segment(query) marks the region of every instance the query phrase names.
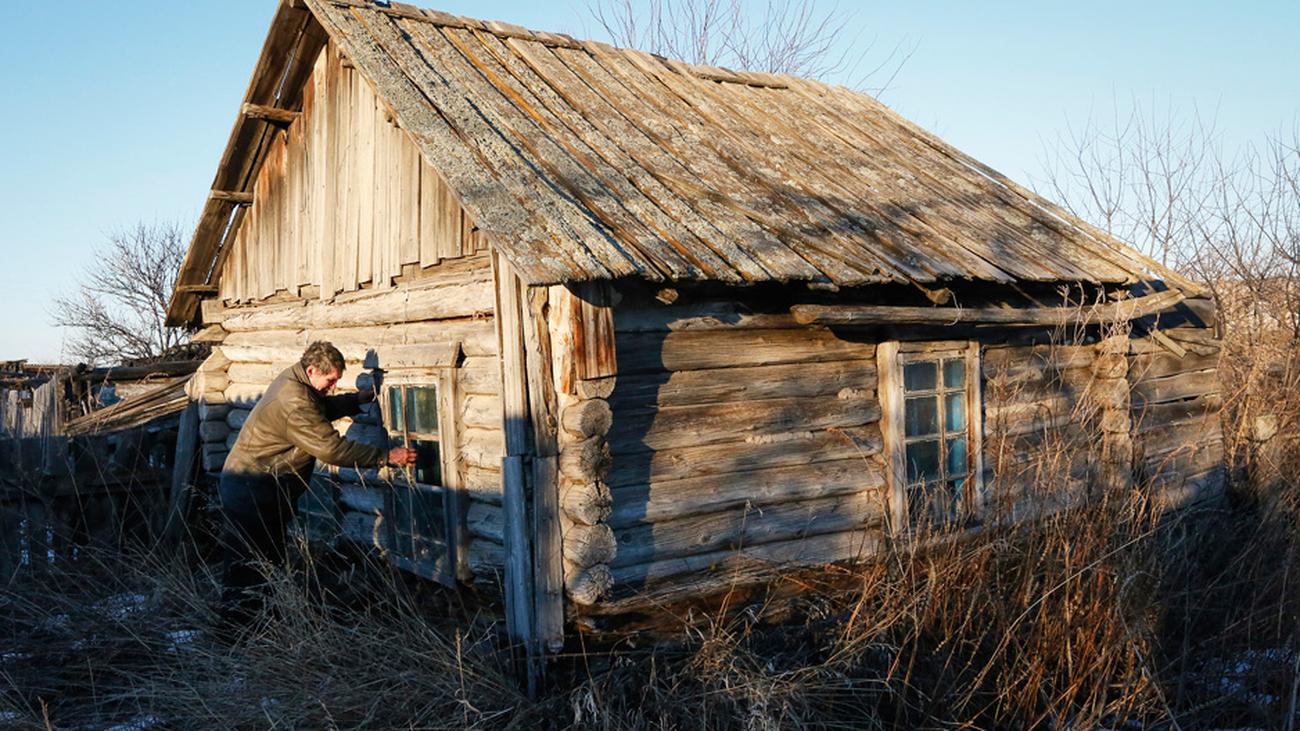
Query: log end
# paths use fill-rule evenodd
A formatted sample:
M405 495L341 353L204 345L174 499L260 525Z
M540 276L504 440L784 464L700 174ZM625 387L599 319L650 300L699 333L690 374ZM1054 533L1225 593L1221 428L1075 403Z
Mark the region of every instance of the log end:
M613 585L613 577L608 565L601 564L574 571L572 574L566 571L566 589L571 601L580 606L592 606L609 593Z

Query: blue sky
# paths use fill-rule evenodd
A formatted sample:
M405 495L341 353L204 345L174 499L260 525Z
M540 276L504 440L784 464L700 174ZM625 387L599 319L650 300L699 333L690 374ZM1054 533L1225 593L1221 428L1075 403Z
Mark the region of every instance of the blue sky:
M201 206L274 8L274 0L135 0L119 3L69 0L58 3L8 3L0 35L0 243L0 358L61 359L63 334L49 325L51 298L73 288L78 273L108 232L144 220L192 221ZM985 2L839 3L851 15L847 38L874 44L873 59L900 45L913 53L882 97L886 103L985 162L1024 182L1039 171L1044 143L1091 116L1107 116L1115 100L1212 115L1227 145L1241 144L1293 125L1300 114L1300 0L1248 2ZM448 1L433 5L449 12L590 37L601 36L582 2Z

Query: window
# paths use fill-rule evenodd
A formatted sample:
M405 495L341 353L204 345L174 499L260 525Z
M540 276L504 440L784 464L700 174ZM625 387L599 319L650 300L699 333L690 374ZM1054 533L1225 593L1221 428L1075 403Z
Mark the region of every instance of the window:
M386 418L391 446L409 446L417 451L417 460L413 470L414 482L430 485L442 485L437 390L434 386L393 386L388 389L388 407L386 411Z
M978 345L963 343L886 343L879 348L881 382L882 424L891 470L890 479L895 507L892 513L899 526L924 522L949 523L974 515L980 501L980 420Z
M390 446L406 446L417 450L416 464L395 477L392 486L386 493L383 515L388 534L390 559L399 567L425 577L449 583L454 581L453 553L448 538L455 530L454 521L457 511L443 475L443 421L447 416L439 407L439 390L435 385L417 384L400 384L387 387L383 410Z

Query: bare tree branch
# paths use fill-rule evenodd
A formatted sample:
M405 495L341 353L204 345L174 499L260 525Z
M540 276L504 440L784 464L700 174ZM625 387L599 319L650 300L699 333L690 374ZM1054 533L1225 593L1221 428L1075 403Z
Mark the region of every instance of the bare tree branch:
M146 225L140 222L134 228L113 233L104 246L95 252L92 264L84 270L76 293L55 299L53 306L53 324L70 329L67 346L71 354L90 363L111 364L125 360L154 357L186 341L185 331L165 326L167 302L185 254L184 228L176 223Z
M1227 155L1212 126L1194 115L1184 122L1171 111L1161 117L1134 106L1128 114L1117 113L1105 127L1091 120L1057 140L1045 158L1045 176L1034 185L1075 213L1205 284L1213 295L1227 356L1220 361L1220 377L1239 392L1267 402L1274 412L1282 401L1295 402L1278 413L1300 413L1300 391L1292 387L1255 389L1259 384L1300 382L1300 210L1300 126ZM1248 415L1251 410L1239 404L1228 411Z
M875 42L861 44L845 36L854 14L833 9L823 12L814 0L768 0L761 12L752 12L742 0L652 0L635 4L630 0L593 0L588 10L614 44L699 64L822 79L835 75L859 76L850 86L879 95L895 77L914 49L906 50L899 44L863 76L856 73L865 59L873 53ZM867 86L869 80L887 71L886 81L874 89Z

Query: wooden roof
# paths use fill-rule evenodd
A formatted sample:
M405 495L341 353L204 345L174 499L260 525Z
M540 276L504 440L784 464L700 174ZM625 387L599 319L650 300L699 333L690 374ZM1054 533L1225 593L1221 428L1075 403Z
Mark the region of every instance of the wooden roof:
M191 320L198 298L214 291L226 229L238 226L241 197L255 177L265 134L274 134L276 120L248 113L249 104L298 108L302 83L327 36L345 52L492 242L529 284L635 277L653 281L814 282L845 286L885 282L935 283L954 280L1125 283L1158 279L1184 284L1175 274L931 135L867 95L798 78L702 67L590 41L371 0L284 0L279 9L202 219L180 278L169 317L177 324Z

